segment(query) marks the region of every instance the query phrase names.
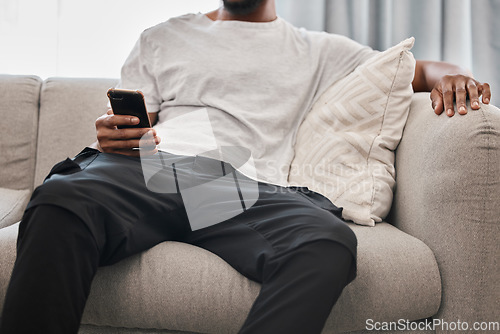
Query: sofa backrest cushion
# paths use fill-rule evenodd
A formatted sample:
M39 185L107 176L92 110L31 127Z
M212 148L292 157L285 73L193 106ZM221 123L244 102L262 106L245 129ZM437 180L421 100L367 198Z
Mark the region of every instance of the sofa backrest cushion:
M68 78L49 78L42 85L40 100L40 111L37 158L35 177L34 183L35 187L41 184L53 165L67 157L72 157L96 140L95 125L95 119L107 111L107 89L117 84L117 79L90 79Z
M35 157L38 119L38 111L40 91L42 81L38 76L0 75L0 114L2 118L0 125L0 188L8 188L17 190L26 189L31 189L33 185L33 179L35 164Z

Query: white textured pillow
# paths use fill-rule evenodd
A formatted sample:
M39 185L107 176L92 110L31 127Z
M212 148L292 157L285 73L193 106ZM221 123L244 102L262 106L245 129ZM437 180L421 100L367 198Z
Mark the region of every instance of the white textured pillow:
M391 48L374 56L360 66L348 76L332 85L316 102L300 127L295 147L295 156L290 169L289 184L305 186L328 197L336 205L343 208L343 218L361 225L373 226L387 215L391 206L393 195L392 190L395 184L394 151L400 141L407 118L413 90L411 85L415 69L415 60L410 51L415 39L410 38Z

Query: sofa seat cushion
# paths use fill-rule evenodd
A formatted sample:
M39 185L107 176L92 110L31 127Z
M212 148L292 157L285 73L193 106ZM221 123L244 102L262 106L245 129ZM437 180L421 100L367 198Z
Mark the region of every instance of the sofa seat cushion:
M326 324L327 333L331 333L362 330L366 328L368 319L379 321L418 320L427 318L437 313L441 303L441 279L437 262L431 249L420 240L403 232L390 224L384 222L372 227L349 224L357 236L358 242L358 267L357 278L345 288Z
M246 279L217 256L200 248L176 242L165 242L139 255L129 258L111 267L101 268L95 280L83 320L86 324L135 328L158 328L205 333L235 333L239 329L260 289L259 284ZM350 225L358 237L358 278L347 287L334 309L326 327L331 332L364 329L366 319L397 320L401 318L414 320L429 317L436 313L440 304L440 278L435 259L430 249L420 241L383 222L374 228Z
M30 197L31 191L30 189L19 190L4 188L0 188L0 228L2 228L13 224L19 221L22 217L25 208L28 202Z
M171 241L162 243L143 253L128 258L112 266L99 268L81 323L101 327L159 329L204 333L235 333L242 324L260 289L260 285L245 278L217 256L203 249L186 244ZM345 290L334 308L325 328L325 333L339 332L365 329L367 318L382 321L396 321L401 318L411 320L429 317L436 313L440 304L441 286L437 265L431 250L420 241L386 223L381 223L374 227L351 226L358 237L358 276ZM0 298L3 298L15 255L16 225L0 230L1 273L0 282Z

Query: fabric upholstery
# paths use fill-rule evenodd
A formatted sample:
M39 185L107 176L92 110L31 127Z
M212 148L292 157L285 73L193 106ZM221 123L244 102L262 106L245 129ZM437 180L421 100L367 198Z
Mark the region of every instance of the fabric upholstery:
M366 319L377 319L385 321L396 321L401 318L413 320L426 318L434 314L441 298L441 284L438 270L430 264L430 260L433 256L431 251L419 240L409 235L403 233L390 224L384 222L373 227L369 227L350 224L358 239L358 276L351 284L347 286L332 312L326 324L327 333L332 333L365 329Z
M19 221L22 217L25 208L28 202L30 197L31 191L30 189L18 190L4 188L0 188L0 229L7 226L11 225Z
M260 288L258 284L245 278L214 254L197 247L177 242L164 242L145 252L122 261L112 266L100 268L94 282L82 322L87 325L126 328L164 329L208 333L235 333L243 321ZM384 222L373 228L351 225L359 240L359 256L358 277L344 291L333 310L326 326L325 333L363 329L367 318L397 320L402 317L415 320L432 316L440 305L440 282L439 273L431 250L418 240ZM0 269L0 298L3 298L15 256L17 224L0 230Z
M35 178L35 186L41 184L43 180L55 163L69 157L73 157L86 146L96 141L95 120L107 111L107 89L115 85L118 81L114 79L86 79L64 78L50 78L43 83L41 96L37 159Z
M362 225L374 226L375 222L381 222L389 212L392 201L392 189L395 183L394 153L402 134L413 92L411 85L415 69L415 61L409 50L413 45L414 39L409 39L369 59L348 76L332 85L317 101L299 128L295 149L295 155L290 171L289 180L290 184L305 186L326 196L336 205L343 208L343 218Z
M482 105L479 111L470 110L465 116L457 115L451 118L444 115L438 116L434 114L429 103L429 94L420 93L415 95L411 106L411 110L402 140L396 154L396 164L398 172L398 181L391 220L399 228L415 236L430 246L436 256L443 280L443 305L436 317L449 321L497 321L500 315L500 290L498 286L500 271L500 110L492 105Z
M0 229L0 297L0 313L3 308L3 301L4 301L7 288L16 256L16 244L19 226L19 223L17 223Z
M33 185L33 171L35 167L35 158L38 117L38 107L39 103L40 89L42 82L40 78L35 76L24 76L0 75L0 114L2 118L0 125L0 187L15 189L32 189Z

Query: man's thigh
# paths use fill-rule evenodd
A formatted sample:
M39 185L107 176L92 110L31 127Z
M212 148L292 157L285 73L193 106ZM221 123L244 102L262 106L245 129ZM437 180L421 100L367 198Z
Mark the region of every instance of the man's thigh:
M241 214L216 225L190 233L184 241L208 250L219 256L241 273L247 277L261 283L265 265L274 258L281 257L308 243L320 240L328 240L342 244L350 251L355 259L357 243L355 235L340 217L341 211L320 195L308 191L303 188L287 188L259 183L259 199L254 205Z
M176 192L160 193L152 191L147 187L140 159L117 154L102 153L87 148L73 159L68 159L54 166L43 184L35 190L27 209L40 205L59 206L77 215L91 231L102 252L102 264L111 264L131 255L151 247L160 242L167 240L178 240L190 230L180 194ZM169 155L164 155L167 161Z

